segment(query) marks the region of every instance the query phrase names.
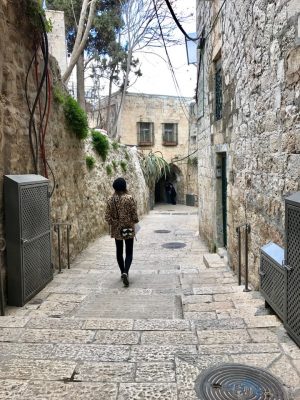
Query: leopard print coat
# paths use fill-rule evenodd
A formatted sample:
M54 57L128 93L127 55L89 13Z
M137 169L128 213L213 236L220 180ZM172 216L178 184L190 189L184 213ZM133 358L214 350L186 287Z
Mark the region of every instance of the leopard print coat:
M115 194L110 197L107 202L105 215L105 219L110 226L111 237L119 240L123 240L123 239L120 233L121 228L128 227L134 228L134 224L139 223L137 212L137 208L136 203L132 196L126 193L121 195Z

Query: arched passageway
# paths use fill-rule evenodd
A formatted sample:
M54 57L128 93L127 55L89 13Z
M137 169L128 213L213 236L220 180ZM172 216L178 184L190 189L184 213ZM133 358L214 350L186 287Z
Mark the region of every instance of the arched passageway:
M183 175L180 169L174 164L170 164L170 170L166 176L161 177L159 181L155 184L155 203L166 203L170 202L168 198L167 199L166 186L167 183L172 183L175 189L177 194L176 198L176 202L183 204L184 202L184 184Z

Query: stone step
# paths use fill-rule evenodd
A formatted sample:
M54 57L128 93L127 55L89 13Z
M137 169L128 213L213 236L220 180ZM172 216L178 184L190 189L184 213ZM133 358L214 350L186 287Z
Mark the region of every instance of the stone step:
M227 265L223 259L216 253L207 253L203 254L203 261L207 268L224 268L224 270L227 266Z

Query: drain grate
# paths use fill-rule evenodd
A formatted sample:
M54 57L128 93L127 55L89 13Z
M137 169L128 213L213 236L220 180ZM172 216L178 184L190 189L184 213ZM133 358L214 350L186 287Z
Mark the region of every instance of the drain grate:
M168 233L172 232L169 230L165 230L161 229L163 230L156 230L153 232L158 233Z
M195 383L195 390L199 399L204 400L288 400L285 390L278 380L268 372L262 369L239 364L223 364L223 365L211 368L200 374Z
M166 243L161 246L164 248L173 249L177 249L181 248L186 247L186 244L181 242L169 242L171 243Z

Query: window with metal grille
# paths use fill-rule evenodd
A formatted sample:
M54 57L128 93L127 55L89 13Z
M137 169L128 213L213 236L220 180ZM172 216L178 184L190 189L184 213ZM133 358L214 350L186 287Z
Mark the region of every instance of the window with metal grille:
M154 129L154 124L151 122L139 122L137 123L138 133L138 145L143 146L152 146L154 143L153 137Z
M220 120L222 117L223 94L222 91L222 66L221 59L218 59L215 63L215 116L216 120Z
M163 129L163 145L170 146L176 146L178 143L178 124L174 123L164 123L163 125L162 123Z

